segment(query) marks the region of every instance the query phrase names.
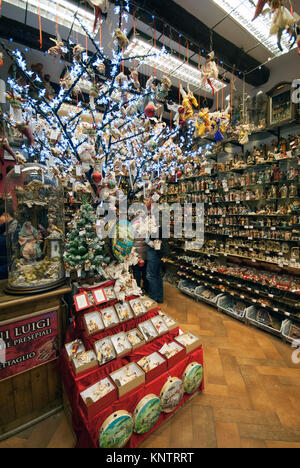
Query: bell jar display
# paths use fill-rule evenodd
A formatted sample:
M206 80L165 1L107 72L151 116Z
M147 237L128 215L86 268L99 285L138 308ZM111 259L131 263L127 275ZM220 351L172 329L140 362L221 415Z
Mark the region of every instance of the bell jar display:
M11 213L14 218L14 224L10 223L10 228L7 228L8 278L7 292L14 294L31 294L56 288L65 282L63 258L64 224L64 200L62 188L57 178L48 171L47 167L39 164L30 163L23 166L15 166L6 177L5 186L5 197L6 211ZM14 228L10 229L13 224Z

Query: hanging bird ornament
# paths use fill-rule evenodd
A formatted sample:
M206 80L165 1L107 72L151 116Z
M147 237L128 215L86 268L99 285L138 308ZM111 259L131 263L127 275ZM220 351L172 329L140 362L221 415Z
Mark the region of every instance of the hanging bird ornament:
M88 0L89 4L94 8L95 19L94 21L93 31L94 33L96 29L99 20L101 23L101 19L103 16L106 20L107 17L110 5L109 4L109 0Z
M63 56L64 50L64 44L59 34L58 32L57 35L56 39L52 38L49 39L56 44L52 47L48 49L48 54L56 58L60 58Z

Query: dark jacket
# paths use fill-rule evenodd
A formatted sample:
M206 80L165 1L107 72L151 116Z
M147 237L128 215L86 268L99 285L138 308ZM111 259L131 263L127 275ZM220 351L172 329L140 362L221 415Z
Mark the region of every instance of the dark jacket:
M3 224L0 228L0 280L6 279L8 277L7 254L6 243L5 224Z
M8 268L7 247L7 243L6 228L5 224L0 226L0 280L7 279L8 275ZM14 219L8 223L7 230L9 238L10 244L13 244L13 242L16 242L16 237L18 234L18 222Z

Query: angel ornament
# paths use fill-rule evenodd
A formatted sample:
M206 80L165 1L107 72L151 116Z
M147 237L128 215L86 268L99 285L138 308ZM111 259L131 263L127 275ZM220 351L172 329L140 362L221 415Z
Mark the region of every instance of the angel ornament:
M213 79L217 80L219 73L218 68L214 60L215 56L214 52L212 51L208 56L205 63L202 68L202 84L206 85L206 83L208 83L212 90L213 96L215 95L215 89L212 82Z
M187 89L188 93L183 89L181 89L181 94L183 99L182 104L183 110L184 108L183 116L182 116L184 120L190 119L194 115L194 111L193 106L197 108L198 108L198 103L192 91L191 92L188 84Z
M95 32L97 25L98 21L101 22L102 15L106 20L108 14L109 8L109 0L88 0L89 4L93 7L94 7L94 16L95 14L94 23L93 32Z
M52 47L48 49L48 53L49 55L54 57L55 58L60 58L63 56L64 50L64 44L59 34L57 34L57 38L56 39L50 38L51 41L55 43L55 46Z

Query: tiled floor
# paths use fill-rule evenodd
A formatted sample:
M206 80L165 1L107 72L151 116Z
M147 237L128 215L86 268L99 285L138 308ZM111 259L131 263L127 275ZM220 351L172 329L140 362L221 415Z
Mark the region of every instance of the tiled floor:
M162 426L143 443L142 447L153 448L228 448L287 448L291 447L300 448L300 365L293 364L292 357L293 349L275 337L251 327L246 326L218 312L213 308L204 305L184 296L169 285L165 285L166 299L163 309L166 313L173 316L185 330L190 330L201 337L204 349L205 385L205 392L196 396L173 417ZM0 444L0 448L11 447L62 447L74 447L75 439L72 431L63 413L60 413L32 428Z

